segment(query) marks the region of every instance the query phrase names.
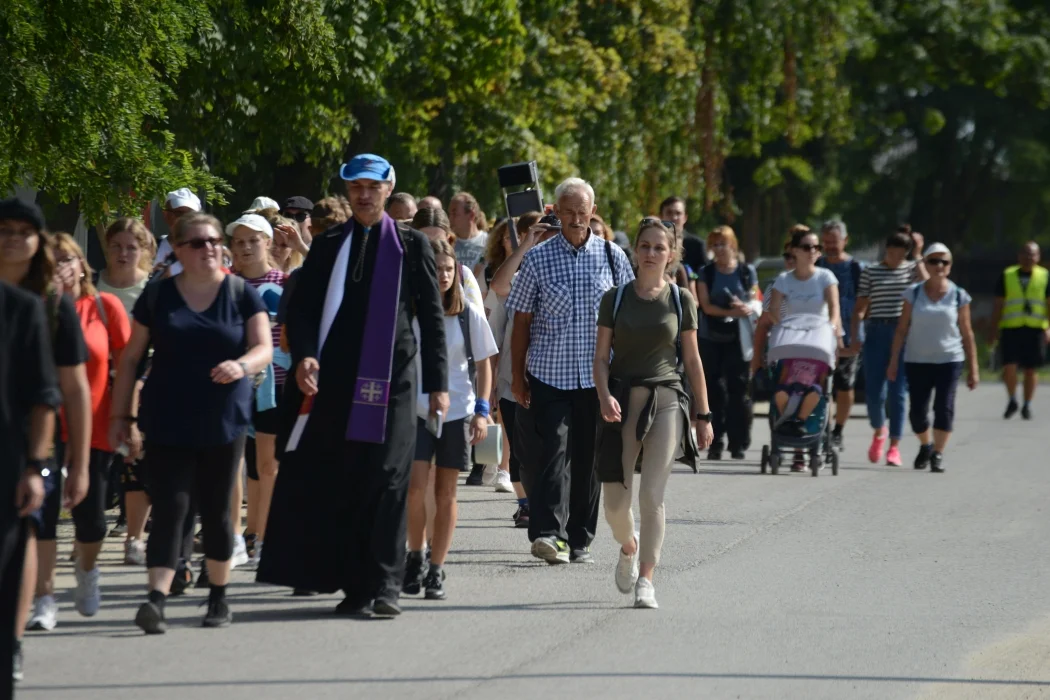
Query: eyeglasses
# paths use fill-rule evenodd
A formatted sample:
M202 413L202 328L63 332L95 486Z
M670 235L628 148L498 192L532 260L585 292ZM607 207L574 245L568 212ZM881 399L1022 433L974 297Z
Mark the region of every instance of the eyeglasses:
M673 235L677 232L675 223L667 220L662 220L656 217L645 217L640 221L639 228L660 224L669 230Z
M201 250L207 247L215 248L221 247L222 242L221 238L215 237L209 237L205 238L195 238L191 240L178 243L176 247L189 247L194 250Z
M311 216L310 213L302 210L300 210L293 213L290 211L286 211L281 213L284 217L292 219L299 223L303 223L305 220Z
M819 252L822 250L822 245L818 244L800 244L795 247L806 252L810 252L814 251Z
M942 266L946 267L951 265L951 260L946 259L942 258L930 258L926 260L926 265Z
M78 262L78 258L74 256L75 257L69 257L58 260L56 260L56 267L66 267Z

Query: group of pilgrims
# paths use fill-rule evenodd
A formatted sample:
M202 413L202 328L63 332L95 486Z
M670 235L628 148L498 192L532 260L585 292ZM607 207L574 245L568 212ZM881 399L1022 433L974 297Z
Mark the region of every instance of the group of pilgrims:
M738 260L733 230L720 226L704 241L683 232L684 202L671 197L658 216L641 219L632 242L614 238L596 213L594 189L573 177L558 186L552 211L527 214L483 232L484 215L471 195L457 194L446 213L438 199L395 194L395 170L383 157L363 153L340 168L347 194L318 205L298 195L281 204L263 197L225 228L186 187L169 193L162 211L171 234L159 246L140 218L120 218L104 232L106 269L95 274L73 236L49 233L38 207L15 199L0 201L0 280L43 298L55 386L38 400L61 410L53 451L26 461L45 488L27 488L22 586L3 599L14 619L13 678L21 676L22 632L55 628L56 527L63 508L71 512L75 533L75 609L95 616L102 601L98 555L107 534L106 510L119 501L126 563L148 568L148 592L133 620L148 635L167 631L166 601L193 586L209 590L203 627L228 627L234 618L226 598L231 568L253 562L258 582L289 587L297 597L341 592L340 615L397 617L403 594L446 599L446 563L457 522L457 489L463 471L470 486L484 482L483 454L492 456L495 488L518 498L513 525L527 530L532 555L549 564L589 564L601 508L620 549L613 583L640 608L658 608L653 580L665 535L664 495L674 464L720 458L725 436L736 458L750 443L750 405L733 382L760 369L769 331L794 313L818 316L829 363L798 357L779 366L773 402L784 413L791 394L801 400L794 422L799 430L832 372L836 390L852 399L853 357L863 354L871 375L872 462L881 460L887 435L881 408L890 392L890 464L901 434L904 376L913 388L911 419L921 444L915 467L940 470L963 365L972 388L978 375L967 294L948 280L952 253L939 243L917 253L909 231L890 236L886 261L861 272L845 253L845 224L830 221L820 233L796 226L784 248L785 272L761 295L753 268ZM754 333L750 356L737 343L742 334L734 323ZM640 524L631 509L636 478ZM927 414L935 391L933 435Z

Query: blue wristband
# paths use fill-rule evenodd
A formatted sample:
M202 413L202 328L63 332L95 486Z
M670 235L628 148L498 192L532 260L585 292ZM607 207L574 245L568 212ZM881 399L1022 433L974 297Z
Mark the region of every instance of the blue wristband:
M475 415L480 415L486 418L490 416L490 405L489 401L482 399L476 399L474 411Z

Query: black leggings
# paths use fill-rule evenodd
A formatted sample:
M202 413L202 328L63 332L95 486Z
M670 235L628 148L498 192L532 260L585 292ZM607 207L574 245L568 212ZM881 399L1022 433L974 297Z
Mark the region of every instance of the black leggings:
M722 448L723 436L727 436L729 450L748 449L751 441L752 406L749 394L749 363L743 359L739 341L719 342L701 339L700 348L712 420L713 440L712 447Z
M909 417L913 431L917 434L924 432L930 428L929 413L931 396L935 394L933 401L934 415L933 427L937 430L951 432L953 425L956 389L962 370L963 362L951 362L942 364L922 363L905 363L905 367L910 401Z
M522 448L520 441L515 433L517 403L507 399L499 399L499 405L500 415L510 448L509 468L511 483L520 483L520 469L521 463L520 456Z
M225 445L197 448L147 443L147 482L153 506L153 524L147 546L147 566L175 569L182 549L185 521L190 516L191 500L200 514L205 557L217 561L230 560L233 549L233 526L230 507L234 481L239 475L245 440L243 436Z
M114 458L113 453L91 448L89 454L88 466L89 476L89 489L82 502L72 509L71 513L75 528L75 540L84 543L95 543L104 540L107 532L106 511L107 488L111 465ZM54 479L53 487L47 491L40 516L37 520L37 539L45 541L54 540L61 508L62 494L62 485L61 470L55 469L50 478ZM56 464L63 464L66 446L60 443L56 451Z

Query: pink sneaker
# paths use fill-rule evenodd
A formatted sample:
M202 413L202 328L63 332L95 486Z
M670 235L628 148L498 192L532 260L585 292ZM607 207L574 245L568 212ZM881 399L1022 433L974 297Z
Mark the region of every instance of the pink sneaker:
M902 466L902 461L898 446L891 446L888 451L887 456L887 465L890 466L898 467Z
M877 463L881 460L887 437L888 430L884 427L874 436L868 452L869 461L872 463Z

